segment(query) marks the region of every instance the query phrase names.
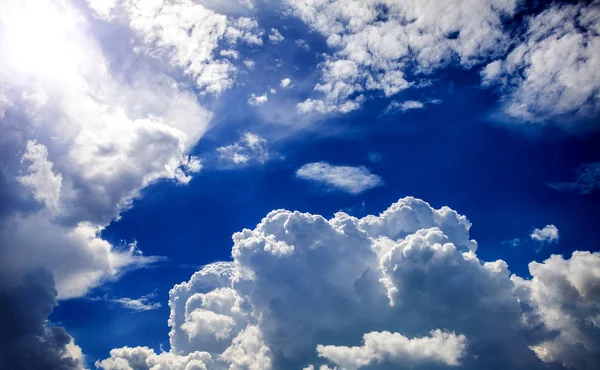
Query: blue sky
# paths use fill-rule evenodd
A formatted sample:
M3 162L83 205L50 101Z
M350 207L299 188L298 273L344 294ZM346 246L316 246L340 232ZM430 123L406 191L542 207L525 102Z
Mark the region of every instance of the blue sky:
M0 64L0 176L1 302L8 312L0 362L8 369L48 368L159 369L280 369L437 368L596 369L600 352L600 262L597 208L600 204L600 78L597 71L600 54L600 8L596 2L550 2L533 6L529 2L490 0L435 3L343 0L338 2L306 1L94 0L65 2L44 0L40 3L12 1L0 6L0 48L6 57Z

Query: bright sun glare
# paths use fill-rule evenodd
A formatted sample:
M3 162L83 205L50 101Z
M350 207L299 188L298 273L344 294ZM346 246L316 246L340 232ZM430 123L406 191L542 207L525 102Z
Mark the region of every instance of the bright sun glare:
M0 8L0 48L7 64L17 73L30 77L55 78L76 67L82 56L82 48L77 44L78 35L81 31L81 23L77 14L62 7L54 7L45 2L25 1L25 5L21 0L7 0Z

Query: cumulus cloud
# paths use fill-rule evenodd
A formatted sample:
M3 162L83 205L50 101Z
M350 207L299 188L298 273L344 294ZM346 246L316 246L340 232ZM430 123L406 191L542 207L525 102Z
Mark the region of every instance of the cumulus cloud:
M231 6L212 1L198 3L190 0L164 1L122 0L117 2L113 1L111 8L114 13L124 14L130 29L137 33L142 42L138 49L146 54L169 61L173 65L181 69L196 82L197 87L204 93L219 94L232 87L237 69L228 59L218 59L220 44L227 44L229 51L241 42L254 47L261 45L264 32L253 19L231 11ZM101 15L106 14L105 5L92 7ZM91 5L99 2L92 0Z
M600 356L600 326L599 322L600 304L598 298L600 294L600 253L574 252L570 259L565 260L561 255L554 255L542 263L533 262L528 265L533 279L526 280L513 276L517 294L528 311L526 318L529 326L542 325L555 334L530 347L542 361L550 363L557 362L568 368L581 369L597 369Z
M571 181L567 182L558 182L547 184L552 188L559 191L574 191L583 194L589 194L600 188L600 162L596 162L592 163L581 164L577 169L575 178Z
M257 95L253 93L250 96L248 100L248 104L252 106L258 106L262 105L268 101L268 96L266 92L262 95Z
M458 366L460 358L464 355L467 345L467 341L464 335L457 335L450 333L445 333L439 330L433 330L428 337L410 339L397 333L383 332L373 332L365 334L363 339L364 344L360 347L327 346L321 345L317 346L317 351L320 357L324 358L343 369L354 370L374 364L391 364L408 367L430 363L437 363L452 366Z
M531 239L539 242L544 243L549 242L547 243L557 242L559 239L559 233L558 228L554 225L550 224L541 229L535 228L530 235Z
M274 44L277 44L283 41L285 38L277 29L273 28L271 28L269 35L269 41Z
M243 135L237 143L217 148L217 152L221 160L227 163L231 163L237 165L245 165L254 162L265 163L269 158L269 152L267 146L267 140L260 136L249 132Z
M381 92L386 96L391 96L419 82L419 79L455 61L468 68L488 58L501 55L509 45L510 39L503 29L503 20L515 14L516 0L483 0L471 2L456 0L448 3L413 1L373 1L347 0L334 2L324 1L290 1L284 1L290 10L311 28L323 35L332 51L321 64L322 73L321 80L315 87L316 97L309 100L321 102L299 106L300 111L335 112L346 112L358 109L365 93L369 91ZM328 108L321 109L321 103Z
M143 358L145 370L162 360L183 365L192 356L204 355L206 369L277 369L296 368L317 369L397 368L401 366L451 366L463 369L560 369L564 365L577 370L595 368L599 345L597 288L600 281L600 253L575 252L569 260L555 255L542 263L530 263L531 280L511 276L505 261L483 262L475 255L476 243L469 237L470 221L448 207L436 209L421 200L408 197L398 201L378 216L372 215L359 219L340 212L330 219L318 215L280 210L271 211L253 230L246 229L233 235L232 261L210 264L194 274L189 281L175 286L170 293L170 351L157 355L143 347L112 350L110 358L97 363L103 369L137 368L138 359ZM123 354L133 351L147 353L141 357Z
M326 162L317 162L304 165L296 171L296 176L299 178L323 184L339 190L353 194L358 194L383 184L383 180L378 176L371 173L366 167L338 166L332 165Z
M31 189L35 199L44 203L51 210L56 211L58 208L60 193L62 185L62 175L53 172L53 163L48 161L48 156L47 149L44 145L36 143L35 141L27 141L26 152L20 161L29 163L26 173L18 178L19 182Z
M159 180L169 180L185 185L202 166L199 159L188 154L207 129L212 115L198 103L197 97L163 73L142 68L129 74L126 79L111 71L109 62L97 40L91 34L90 25L81 10L69 2L8 0L0 3L0 48L6 57L0 60L0 78L8 114L0 121L3 176L17 181L2 182L2 191L35 201L35 206L12 203L14 208L4 211L0 223L0 278L9 284L17 284L23 275L40 265L48 268L56 281L59 299L79 296L108 279L115 279L125 271L157 261L156 257L146 257L137 249L112 245L99 236L103 228L128 208L141 189ZM23 153L19 158L5 153Z
M72 337L61 327L48 325L47 321L48 317L56 305L56 291L52 276L47 270L37 269L27 273L18 285L8 288L0 285L0 328L0 344L0 367L4 369L48 369L83 370L84 360L79 347L75 345Z
M289 78L285 78L281 80L280 85L282 88L286 88L290 86L291 82L291 79Z
M537 15L531 17L527 22L527 30L522 37L521 41L506 57L492 62L482 70L483 85L499 85L503 95L502 101L504 110L509 116L528 122L554 122L568 128L581 119L596 114L600 106L600 76L596 73L600 59L600 5L596 2L574 4L554 5Z

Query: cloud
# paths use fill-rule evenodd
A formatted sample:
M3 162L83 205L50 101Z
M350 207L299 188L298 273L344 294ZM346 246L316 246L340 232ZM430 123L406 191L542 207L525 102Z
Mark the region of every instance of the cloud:
M269 158L269 154L267 146L267 140L256 134L248 132L243 135L237 143L217 148L217 152L221 160L225 162L232 163L236 165L245 165L254 162L265 163Z
M411 100L402 102L392 101L385 109L381 115L391 114L400 111L405 112L409 110L423 109L426 106L423 102Z
M589 194L600 188L600 162L595 162L593 163L587 163L579 166L576 171L576 177L570 182L557 182L548 184L549 187L559 191L574 191L583 194Z
M463 335L457 335L450 333L445 333L439 330L433 330L428 337L410 339L397 333L383 332L372 332L364 335L364 345L360 347L326 346L322 345L316 346L319 356L344 369L353 370L374 364L391 363L398 366L412 366L430 363L437 363L449 366L460 366L459 359L466 353L467 341Z
M165 60L184 71L186 75L192 78L202 93L219 94L232 87L237 69L228 59L217 59L219 45L226 44L228 49L235 48L239 42L252 46L261 46L264 32L253 18L234 15L240 12L231 12L231 7L211 1L202 4L186 0L148 2L144 0L123 0L113 7L113 12L123 14L130 29L136 33L142 42L136 49L150 56ZM218 12L220 11L228 12L229 16ZM107 13L100 8L100 15Z
M286 88L290 86L291 82L291 79L289 78L285 78L281 80L280 85L282 88Z
M378 176L373 174L365 167L339 166L335 166L325 162L316 162L304 165L296 171L296 176L299 178L327 185L333 188L356 195L383 184L383 180Z
M52 326L47 323L48 317L57 303L53 277L47 270L37 269L26 274L18 285L8 288L0 285L0 306L2 314L0 316L0 344L0 367L4 369L50 369L83 370L84 360L79 347L74 344L73 339L62 327Z
M158 302L152 302L152 299L156 297L156 293L151 293L142 296L136 299L127 297L110 297L107 295L103 297L90 298L91 300L96 301L102 301L111 303L116 304L125 309L140 312L152 310L160 308L161 304Z
M557 242L559 238L559 231L555 225L550 224L541 229L535 228L530 236L532 240L534 240L543 243L550 243Z
M269 41L274 44L278 44L284 40L285 38L277 29L273 28L271 28L269 35Z
M545 362L559 370L564 364L578 370L595 368L600 328L595 324L600 310L597 300L600 277L600 253L575 252L569 260L555 255L542 263L530 263L531 280L512 276L505 261L483 262L476 255L476 242L469 237L470 221L447 206L437 209L418 199L407 197L393 204L378 216L372 215L359 219L340 212L328 219L318 215L284 210L272 210L253 230L245 229L233 235L232 261L209 264L170 291L170 351L157 355L143 347L112 350L110 358L97 364L105 370L139 366L136 361L144 358L145 368L164 360L165 369L178 369L189 361L189 356L203 356L202 364L208 369L273 369L334 367L352 369L363 367L378 368L453 366L462 369L549 369ZM138 356L127 354L135 351L145 354Z
M258 106L262 105L268 101L268 97L266 92L262 95L257 96L253 92L250 96L248 100L248 104L252 106Z
M534 345L532 349L540 359L548 363L557 362L568 368L581 369L597 369L600 352L600 341L598 320L600 309L599 295L600 263L600 253L574 252L570 259L565 260L561 255L554 255L542 263L532 262L528 266L532 279L526 280L513 276L517 294L528 311L526 318L530 326L542 325L556 334Z
M53 173L53 163L48 161L48 157L47 148L43 145L39 144L34 141L28 141L26 148L26 152L21 159L22 162L28 162L29 164L25 174L17 178L22 184L30 188L36 200L44 203L50 209L54 211L58 209L60 193L62 186L62 175Z
M284 2L290 11L325 38L331 50L325 57L321 65L322 74L320 82L314 87L316 97L310 97L310 101L319 101L328 108L320 109L320 103L302 106L301 113L309 108L320 113L345 112L358 109L367 92L380 92L389 97L416 84L431 73L456 61L465 68L469 68L488 58L502 55L509 45L510 39L503 29L503 20L512 17L516 10L516 1L506 0L485 0L470 2L456 0L442 4L415 0L399 2L383 1L366 2L357 0L347 0L334 2L318 1L294 1L288 0Z
M0 4L0 47L5 58L0 59L0 77L7 113L0 123L3 134L0 143L1 153L16 153L20 155L2 155L3 176L2 193L12 194L26 202L11 202L13 208L4 211L0 220L0 278L8 284L17 284L26 273L40 266L50 270L55 279L59 299L81 296L104 281L117 278L125 271L158 261L158 257L145 257L137 248L130 250L113 245L99 237L102 230L132 204L143 188L163 179L184 185L202 168L200 160L188 154L207 129L213 115L200 105L195 94L150 65L128 72L126 78L110 69L110 62L98 41L92 36L90 23L80 9L69 2L7 0ZM132 56L123 55L121 65L146 65L131 62Z
M554 5L537 15L530 17L526 23L527 29L517 46L504 58L489 63L481 72L484 86L498 85L502 94L503 111L509 116L521 121L537 123L553 122L566 128L574 127L579 120L598 114L600 106L600 77L596 72L600 58L600 7L597 2L574 4Z

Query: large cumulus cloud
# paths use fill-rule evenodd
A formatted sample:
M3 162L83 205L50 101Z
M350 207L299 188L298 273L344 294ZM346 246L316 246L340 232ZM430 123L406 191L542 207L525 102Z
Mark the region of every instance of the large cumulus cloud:
M594 369L600 343L598 321L599 309L600 254L577 252L569 260L555 255L543 263L531 263L530 270L533 278L528 280L511 275L505 261L482 262L476 255L476 244L469 236L470 222L449 207L435 209L423 201L409 197L400 200L378 216L369 216L359 219L339 212L331 220L318 215L282 210L271 211L253 230L246 229L233 235L232 261L210 264L194 274L189 281L175 286L170 293L170 351L158 354L143 348L114 350L109 358L96 364L103 369L152 369L156 362L169 358L186 359L203 351L211 355L202 363L209 369L268 369L336 367L340 369L411 367L415 368L516 369L557 368ZM135 365L131 356L122 353L132 351L146 352L142 365Z
M4 57L0 62L0 87L3 104L0 122L0 163L2 167L2 192L13 200L3 203L0 224L0 277L5 285L16 285L22 276L36 267L45 266L55 277L59 298L78 297L105 280L116 278L124 270L154 262L156 258L143 256L135 246L113 246L99 236L103 228L128 208L141 189L163 178L185 185L202 166L200 160L188 154L207 129L213 115L199 104L197 96L163 72L161 68L146 64L124 77L111 69L110 58L94 36L89 16L73 3L53 0L31 1L7 1L0 3L0 48Z

